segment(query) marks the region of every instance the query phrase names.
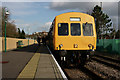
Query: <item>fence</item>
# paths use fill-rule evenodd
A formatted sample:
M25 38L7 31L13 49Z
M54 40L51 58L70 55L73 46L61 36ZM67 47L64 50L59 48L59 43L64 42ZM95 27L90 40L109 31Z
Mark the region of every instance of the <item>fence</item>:
M38 42L36 40L34 41L33 39L29 39L29 42L28 39L24 39L10 38L6 38L6 44L7 42L6 46L6 50L10 50L18 48L17 47L17 43L18 41L22 41L23 42L23 46L26 46L31 45ZM3 52L5 49L5 42L4 37L0 37L0 44L2 47L0 51L2 50Z
M97 42L97 51L101 51L108 52L112 54L120 54L120 39L98 39Z

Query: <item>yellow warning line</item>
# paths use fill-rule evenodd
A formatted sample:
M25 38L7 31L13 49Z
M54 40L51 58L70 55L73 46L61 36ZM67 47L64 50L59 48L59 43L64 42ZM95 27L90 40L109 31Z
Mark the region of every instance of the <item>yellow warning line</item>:
M40 57L40 53L35 53L31 60L30 60L23 70L19 75L17 78L17 80L21 79L22 78L34 78L35 74L38 64L39 59Z

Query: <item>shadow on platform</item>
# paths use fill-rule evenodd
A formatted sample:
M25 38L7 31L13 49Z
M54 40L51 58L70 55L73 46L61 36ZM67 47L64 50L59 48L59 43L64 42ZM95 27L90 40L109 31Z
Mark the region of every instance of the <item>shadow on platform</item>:
M39 47L38 44L35 44L27 46L20 48L18 48L10 51L24 52L36 52L36 51L38 48Z
M41 44L39 47L38 51L37 52L37 53L44 54L50 54L46 46L46 45Z

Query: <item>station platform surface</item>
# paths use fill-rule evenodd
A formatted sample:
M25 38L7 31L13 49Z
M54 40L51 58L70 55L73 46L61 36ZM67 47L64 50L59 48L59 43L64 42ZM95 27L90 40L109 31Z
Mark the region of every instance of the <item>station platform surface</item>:
M9 51L5 53L1 53L4 55L2 55L3 59L1 60L6 61L8 61L8 63L2 63L2 74L3 80L6 79L11 78L16 80L17 78L17 80L26 79L30 80L35 79L33 80L45 79L50 80L50 79L54 80L58 79L63 80L63 77L55 61L49 51L47 47L43 45L39 46L36 44L33 45L19 49L13 50L14 51Z

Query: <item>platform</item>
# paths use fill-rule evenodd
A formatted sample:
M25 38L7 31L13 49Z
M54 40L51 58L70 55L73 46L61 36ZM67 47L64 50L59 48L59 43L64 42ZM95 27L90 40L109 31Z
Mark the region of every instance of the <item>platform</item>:
M56 63L55 59L54 59L52 54L50 54L48 47L47 47L43 45L42 45L39 47L38 48L35 44L34 47L35 48L37 48L36 52L32 52L31 55L30 55L28 51L28 53L24 53L23 57L25 58L23 59L22 58L21 56L21 60L23 60L26 58L24 56L29 54L31 57L29 57L30 59L25 60L27 61L23 61L24 64L22 65L22 61L21 63L19 63L15 62L17 63L13 65L16 65L16 70L17 68L17 64L18 66L22 66L22 67L22 69L20 69L15 72L16 74L15 76L15 73L13 77L12 74L5 75L7 74L7 71L5 70L3 70L4 76L4 78L14 78L18 80L25 79L27 78L32 80L33 78L34 80L41 79L46 79L50 80L48 79L56 80L58 79L63 80L64 78L64 77L58 65L58 63ZM20 52L19 49L17 53L13 53L16 54L21 54L24 52ZM8 69L10 69L8 66L5 67ZM10 63L6 64L8 63L5 64L8 65ZM6 65L4 64L3 64L4 66ZM18 61L20 62L20 60ZM12 71L12 70L9 70L11 71ZM10 73L9 71L8 73ZM14 68L11 68L12 69Z

